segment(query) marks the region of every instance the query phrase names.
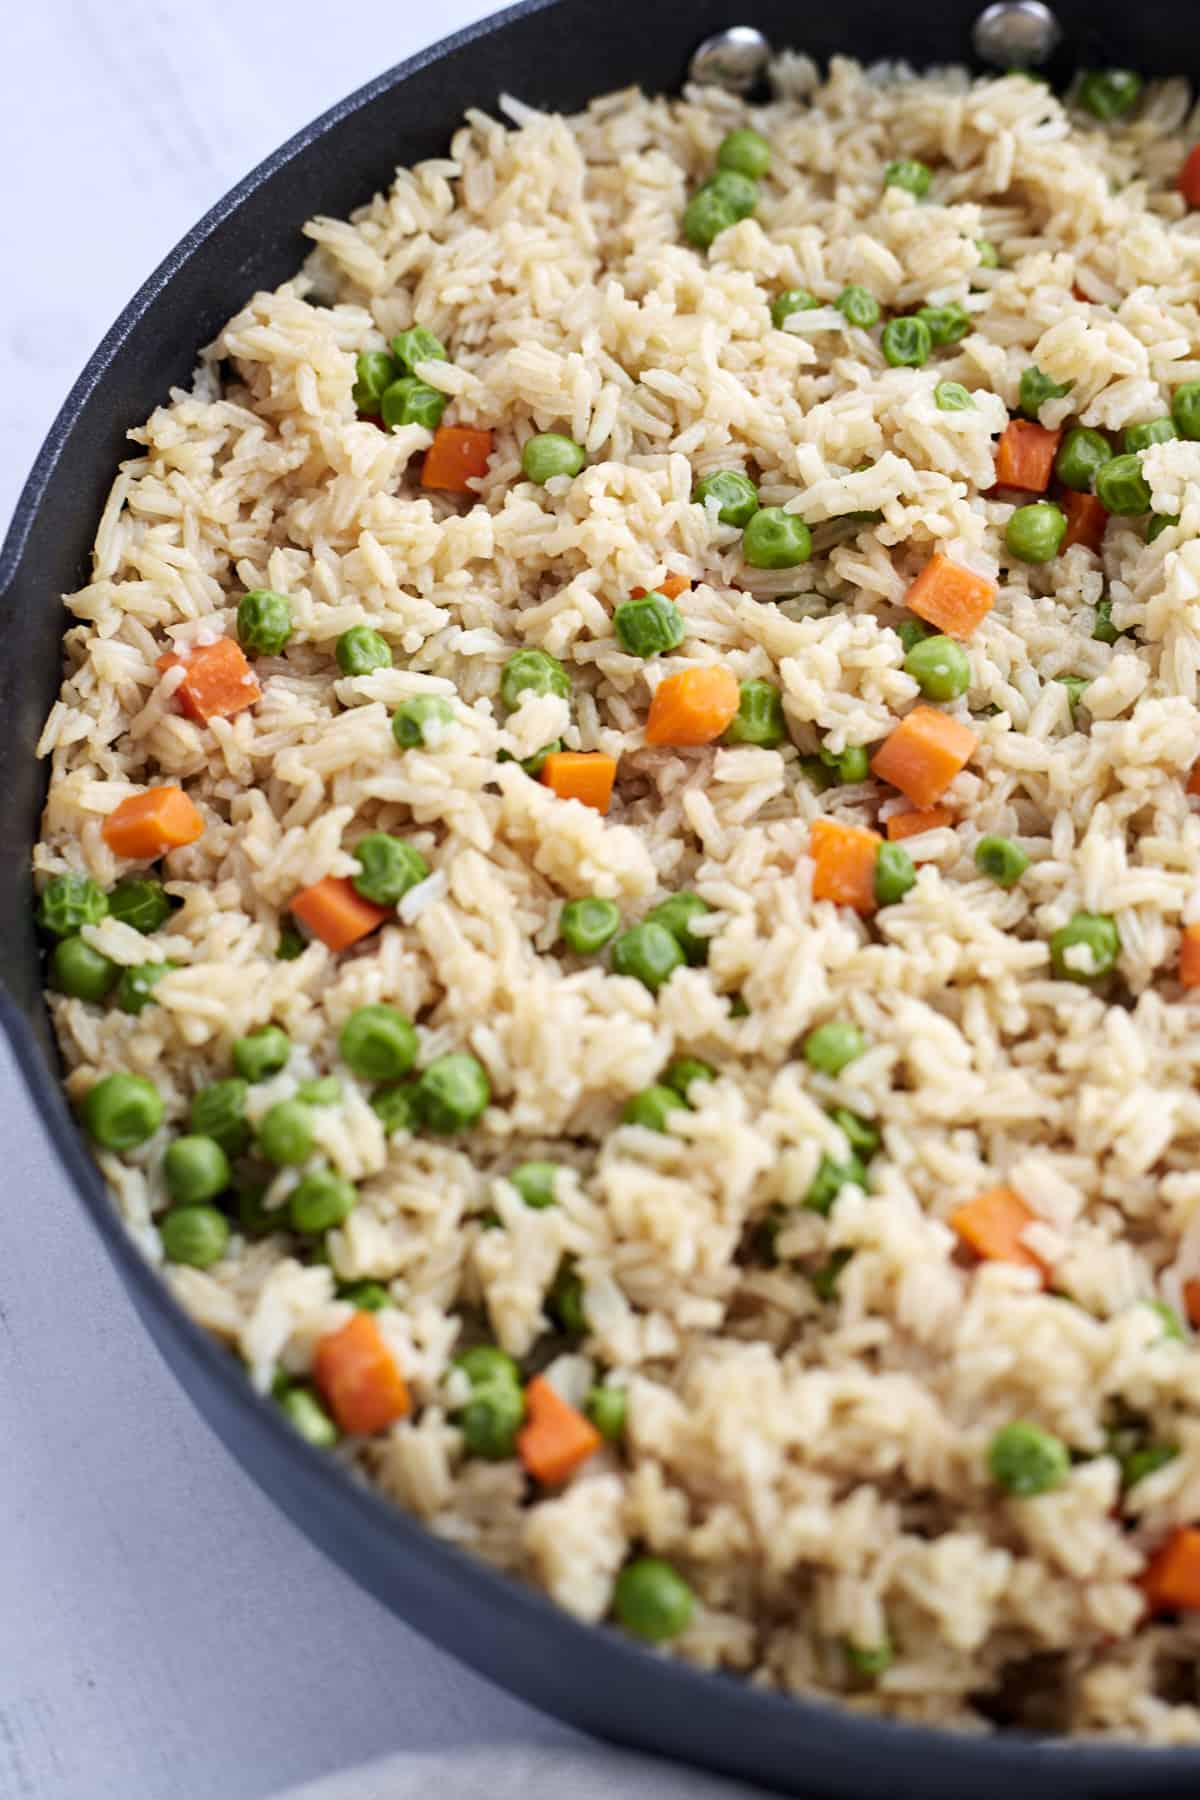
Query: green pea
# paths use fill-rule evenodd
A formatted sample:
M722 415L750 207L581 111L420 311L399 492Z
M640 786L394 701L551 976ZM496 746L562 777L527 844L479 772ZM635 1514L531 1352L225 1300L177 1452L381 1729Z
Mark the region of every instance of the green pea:
M1146 530L1146 543L1152 543L1169 527L1177 526L1179 522L1179 514L1156 514L1151 517Z
M867 1161L878 1151L882 1140L880 1130L869 1121L845 1107L833 1107L828 1116L838 1125L857 1158Z
M429 876L429 866L420 852L404 840L378 831L361 838L353 850L360 870L352 879L353 886L363 897L379 905L393 906L408 892Z
M338 1443L339 1433L333 1420L310 1387L288 1384L277 1397L277 1403L288 1421L303 1439L316 1448L331 1449Z
M1010 517L1005 531L1005 542L1010 555L1019 560L1031 563L1043 563L1053 559L1057 554L1067 530L1067 520L1061 509L1054 502L1040 501L1017 508Z
M285 1068L291 1052L291 1041L279 1027L272 1025L234 1041L232 1056L236 1073L249 1082L261 1082Z
M243 648L259 655L278 655L291 639L293 628L290 602L286 596L268 589L256 589L246 593L239 604L237 615L237 635Z
M173 1207L157 1222L164 1254L169 1262L203 1269L209 1267L220 1259L227 1247L230 1233L228 1221L220 1211L208 1205L188 1204Z
M38 905L37 920L42 929L57 938L73 937L86 925L99 923L110 911L110 902L98 884L89 876L73 872L52 878L41 893Z
M941 410L951 412L974 409L975 405L972 395L963 384L953 381L941 381L935 386L934 397L936 406Z
M1093 640L1102 642L1110 645L1115 643L1120 635L1111 618L1112 600L1106 596L1097 603L1091 636Z
M989 1471L993 1479L1005 1492L1018 1497L1027 1497L1048 1492L1060 1486L1069 1471L1070 1461L1067 1446L1058 1438L1027 1421L1015 1421L999 1429L992 1438L987 1457Z
M585 1336L589 1328L586 1315L583 1285L577 1272L569 1262L563 1261L546 1296L546 1309L564 1334L577 1339Z
M613 942L611 964L614 974L636 978L652 993L656 992L685 961L685 954L676 938L665 925L649 918L620 934Z
M357 1192L353 1184L330 1170L317 1170L305 1176L291 1192L287 1204L288 1220L293 1230L302 1235L315 1235L340 1225L349 1215L357 1201Z
M694 503L703 505L714 499L718 506L718 518L721 523L741 528L749 524L759 507L758 491L754 483L741 470L724 469L714 471L702 477L694 487L692 497Z
M869 751L865 745L848 745L840 752L835 753L823 746L819 752L819 759L826 768L832 771L837 782L844 785L852 785L867 780L869 773Z
M1181 385L1172 397L1171 416L1180 436L1192 440L1200 439L1200 381L1194 381Z
M129 1014L139 1015L153 999L153 991L157 984L175 966L169 963L145 963L124 968L116 991L116 1003L120 1009Z
M363 351L356 356L356 379L351 395L358 412L372 417L378 415L381 396L386 389L397 377L398 371L392 357L384 351Z
M1156 1314L1162 1325L1161 1339L1186 1344L1188 1337L1178 1313L1169 1303L1155 1299L1144 1302L1149 1309Z
M580 473L586 463L586 453L583 447L565 435L557 433L539 433L530 437L523 447L521 464L524 476L538 485L545 485L549 480L563 476L574 477Z
M1137 101L1142 87L1140 75L1124 68L1085 72L1080 82L1077 96L1079 104L1101 121L1107 122L1128 112Z
M817 309L821 304L816 297L804 288L793 288L781 292L771 303L770 312L773 325L777 328L783 328L785 320L794 313Z
M614 609L613 622L616 635L623 648L631 654L647 659L677 647L686 637L686 626L682 615L675 603L661 594L652 592L640 597L623 601Z
M447 403L447 396L415 376L407 375L391 383L380 398L380 413L385 425L391 429L410 424L415 424L434 431L440 423Z
M352 1072L367 1080L381 1082L394 1080L406 1074L416 1060L418 1041L416 1030L410 1019L395 1007L381 1003L363 1005L353 1011L343 1026L338 1041L340 1054Z
M416 1088L414 1082L381 1087L371 1095L370 1105L382 1122L385 1135L390 1136L398 1131L412 1132L416 1129L417 1117Z
M738 711L723 735L722 742L729 744L746 744L771 748L784 742L787 735L781 691L773 684L761 679L740 681Z
M377 670L393 666L392 651L386 640L371 627L361 625L350 628L338 637L335 648L335 656L340 673L349 677L367 675Z
M1101 466L1095 477L1095 492L1108 513L1120 516L1133 516L1149 511L1151 507L1151 491L1141 471L1140 457L1133 454L1125 454L1110 459Z
M663 927L674 937L689 963L694 966L707 963L710 939L692 932L691 923L708 914L711 909L698 895L690 891L683 890L654 906L646 916L646 922Z
M224 1151L214 1138L198 1135L186 1135L175 1139L168 1147L163 1158L163 1173L168 1192L175 1203L186 1204L208 1201L224 1191L230 1183L230 1166Z
M683 234L691 245L706 250L722 232L738 222L738 215L723 195L710 187L702 187L692 198L685 209L682 220Z
M748 128L738 128L727 133L719 147L716 160L718 168L737 172L753 179L758 179L767 173L771 159L770 144L759 133Z
M1163 1444L1150 1444L1133 1450L1119 1459L1122 1487L1127 1490L1176 1459L1179 1453L1178 1446Z
M275 954L277 960L288 961L295 960L302 955L307 946L307 941L299 930L289 924L283 924L280 929Z
M1098 470L1112 458L1112 452L1107 438L1098 431L1081 427L1072 427L1063 437L1055 458L1054 469L1056 476L1066 486L1078 492L1089 492Z
M164 1106L158 1091L147 1078L119 1071L99 1079L88 1092L81 1106L82 1121L93 1139L105 1149L121 1152L137 1147L151 1137L163 1122Z
M446 349L434 333L420 326L414 326L394 336L391 341L393 354L402 371L407 374L413 373L418 365L426 362L448 360Z
M803 1047L804 1057L812 1068L830 1075L836 1075L866 1051L866 1041L858 1026L849 1021L834 1019L813 1029L806 1037Z
M659 1643L678 1636L690 1623L695 1602L690 1587L668 1562L656 1557L644 1556L626 1565L617 1578L614 1588L613 1609L617 1622L630 1632L648 1642Z
M524 1394L518 1385L500 1384L477 1386L467 1402L454 1416L469 1454L487 1460L496 1461L509 1459L515 1454L517 1434L525 1414Z
M621 1122L657 1132L666 1132L671 1112L686 1106L685 1100L674 1088L659 1084L654 1084L629 1098L622 1109Z
M1031 365L1022 372L1019 387L1019 404L1021 412L1031 419L1037 420L1041 408L1048 400L1065 397L1072 390L1073 382L1059 383L1045 373L1036 365Z
M581 897L566 903L560 916L560 934L570 951L583 955L593 954L605 945L618 931L620 924L620 910L612 900L595 897Z
M852 284L843 289L833 304L842 312L848 323L863 329L870 329L879 321L880 309L878 303L866 288L856 284Z
M744 559L751 567L766 569L790 568L808 561L812 552L811 530L804 521L780 507L767 507L757 511L744 529L742 550Z
M687 1103L692 1085L696 1082L708 1083L715 1079L716 1071L713 1066L700 1058L685 1056L672 1059L663 1072L660 1084L672 1090Z
M936 635L922 639L909 651L904 664L905 671L916 680L925 698L945 702L959 697L968 691L972 676L970 661L962 646L949 636Z
M1068 923L1054 932L1050 940L1051 962L1055 975L1060 979L1087 982L1109 974L1116 965L1121 946L1117 924L1111 916L1080 911L1075 913Z
M308 1106L296 1099L274 1103L259 1122L257 1134L259 1151L266 1161L279 1166L297 1165L306 1161L313 1148L313 1135L311 1113Z
M425 694L416 696L400 704L392 717L392 733L397 746L403 750L422 746L435 747L454 720L454 711L449 701L442 696Z
M837 1162L827 1154L823 1154L813 1181L807 1192L803 1203L806 1209L827 1215L844 1186L853 1185L865 1190L867 1186L867 1173L860 1159L852 1153L845 1162Z
M1070 674L1053 677L1058 682L1066 688L1072 719L1084 692L1089 684L1086 678Z
M995 245L989 240L981 238L975 241L978 257L978 267L983 268L993 269L1000 266L1000 260L998 251Z
M809 1276L810 1283L817 1298L827 1303L835 1297L838 1281L841 1273L853 1256L853 1251L847 1248L841 1248L832 1252L826 1262Z
M980 872L1004 888L1010 888L1016 884L1029 866L1029 857L1013 840L999 835L985 835L979 839L974 852L974 862Z
M1156 444L1176 439L1178 435L1174 422L1168 415L1143 423L1126 427L1123 434L1123 447L1126 453L1137 453Z
M555 1185L560 1165L548 1160L530 1160L512 1170L508 1178L517 1191L525 1205L535 1210L543 1210L556 1204Z
M562 739L555 739L528 758L521 759L521 766L524 772L534 778L539 777L549 755L563 751L564 745ZM497 760L505 760L502 752Z
M818 793L822 793L837 784L838 777L824 760L825 753L799 758L797 766L801 775Z
M172 904L161 883L153 878L126 878L118 883L108 896L108 914L145 935L153 934L169 918L173 910Z
M416 1101L419 1118L427 1129L441 1135L448 1135L472 1126L485 1111L491 1099L491 1086L483 1065L468 1053L450 1053L437 1058L421 1074L416 1085Z
M939 307L921 307L915 317L926 325L933 347L941 347L960 342L971 330L972 320L965 308L956 301Z
M926 321L915 316L914 319L890 319L883 327L883 337L879 339L883 354L893 369L918 369L928 362L928 354L932 348L932 340Z
M54 947L50 960L53 983L59 991L70 997L97 1003L107 996L118 977L118 965L86 943L80 936L62 938Z
M464 1373L473 1388L506 1386L519 1390L521 1385L520 1371L513 1358L497 1346L480 1343L454 1357L454 1366Z
M756 182L742 172L732 169L720 168L703 185L703 190L714 194L731 212L735 221L751 216L757 206L758 192Z
M918 199L925 197L929 191L932 179L932 171L925 163L914 159L898 159L888 163L884 173L884 188L898 188L911 194Z
M624 1436L628 1410L628 1394L626 1389L608 1385L596 1385L589 1390L585 1402L586 1415L605 1441L609 1443L619 1443Z
M847 1641L843 1647L846 1658L852 1669L859 1675L868 1679L876 1679L886 1673L894 1661L894 1650L889 1640L885 1639L875 1646L859 1646Z
M249 1084L242 1078L229 1078L208 1085L197 1092L190 1105L189 1122L192 1133L214 1138L231 1158L237 1156L249 1143L250 1131L244 1113Z
M507 711L515 710L526 692L539 696L552 694L569 699L571 692L571 682L566 670L558 659L540 649L530 648L516 651L504 665L500 682L500 698Z
M897 624L895 629L907 655L915 645L924 641L933 635L931 629L918 619L908 617Z
M342 1085L334 1075L326 1075L301 1082L297 1087L296 1098L307 1105L331 1105L338 1104L342 1097Z
M366 1279L338 1284L337 1298L350 1302L358 1311L377 1313L391 1304L391 1296L387 1288L380 1282Z
M237 1195L236 1210L239 1228L247 1237L257 1239L272 1234L280 1227L283 1216L280 1212L265 1205L266 1186L262 1181L242 1179L235 1181Z

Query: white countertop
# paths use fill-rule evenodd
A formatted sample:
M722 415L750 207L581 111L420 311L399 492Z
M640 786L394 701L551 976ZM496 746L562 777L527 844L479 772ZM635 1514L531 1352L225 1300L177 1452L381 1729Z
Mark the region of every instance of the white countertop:
M6 1055L0 1055L0 1108L6 1165L0 1225L0 1800L263 1800L303 1785L307 1800L394 1800L437 1792L448 1800L580 1800L634 1790L667 1800L733 1795L726 1785L614 1756L512 1700L428 1646L322 1558L273 1508L208 1432L144 1335L82 1210L53 1161ZM90 351L140 281L193 222L240 176L313 115L422 44L491 11L485 0L442 0L437 10L395 0L44 0L5 11L5 54L0 63L0 166L5 170L5 275L0 305L0 520L5 522L44 433Z

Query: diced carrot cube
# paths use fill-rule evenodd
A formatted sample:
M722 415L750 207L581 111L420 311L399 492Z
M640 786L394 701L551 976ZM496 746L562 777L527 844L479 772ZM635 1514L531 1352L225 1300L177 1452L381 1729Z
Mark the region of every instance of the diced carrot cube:
M425 488L470 494L469 480L486 476L493 445L492 430L462 426L439 426L435 431L433 441L425 457L420 483Z
M605 815L609 810L617 767L616 759L598 752L587 753L568 751L550 752L544 759L540 780L561 798L578 800Z
M956 1209L950 1216L949 1224L967 1246L983 1259L1009 1262L1037 1269L1045 1279L1047 1266L1023 1241L1024 1231L1037 1217L1014 1190L1002 1186L987 1191Z
M313 1356L313 1378L341 1430L352 1435L365 1435L381 1431L410 1412L411 1403L407 1385L371 1313L359 1310L342 1327L319 1338Z
M877 905L875 894L875 876L880 837L870 830L826 818L813 820L810 832L809 853L813 863L812 894L813 900L829 900L864 913L873 912Z
M719 738L737 714L740 700L739 682L732 672L722 664L688 668L666 677L655 689L645 728L645 741L650 744L685 747L705 745Z
M210 644L198 645L184 656L170 652L158 658L156 666L162 672L174 667L183 666L186 674L175 694L184 713L202 724L214 717L230 717L256 703L261 697L261 686L239 645L231 638L223 637Z
M1141 1585L1152 1613L1200 1610L1200 1529L1193 1527L1179 1527L1171 1534L1151 1559L1142 1577Z
M691 584L689 579L678 574L670 573L652 590L671 600L677 599L684 593L690 590ZM631 598L640 598L645 596L649 590L641 586L631 589Z
M1183 1294L1185 1309L1189 1322L1194 1328L1200 1330L1200 1278L1189 1278L1183 1282Z
M920 704L901 721L876 752L870 763L872 773L899 789L919 810L933 807L966 764L978 743L976 734L956 719L931 707Z
M544 1376L536 1376L525 1388L526 1421L516 1436L518 1455L527 1472L543 1485L558 1486L599 1448L602 1442L601 1434L584 1415L562 1398Z
M1061 430L1050 430L1033 421L1014 419L1007 426L1000 439L996 452L995 473L997 485L1041 493L1048 488L1061 436Z
M1200 762L1192 767L1186 787L1186 793L1193 797L1200 797Z
M294 895L290 905L292 914L335 953L345 949L377 929L387 919L394 916L394 910L371 902L361 896L348 878L327 877Z
M197 840L205 830L203 818L189 797L178 786L163 786L130 796L119 804L105 821L102 833L105 842L116 855L137 860L155 860L171 849L187 845Z
M1193 924L1184 928L1181 937L1178 971L1181 984L1188 989L1200 987L1200 924Z
M1191 149L1185 161L1179 177L1179 190L1190 208L1200 208L1200 143Z
M886 821L887 836L890 841L899 841L924 832L957 824L955 814L948 808L934 807L929 809L893 814Z
M994 605L997 589L991 581L937 552L910 586L904 603L917 616L936 626L939 631L961 639L968 638Z
M1100 550L1109 515L1102 502L1093 495L1070 490L1062 498L1060 503L1067 519L1068 528L1061 545L1063 551L1078 543L1096 553Z

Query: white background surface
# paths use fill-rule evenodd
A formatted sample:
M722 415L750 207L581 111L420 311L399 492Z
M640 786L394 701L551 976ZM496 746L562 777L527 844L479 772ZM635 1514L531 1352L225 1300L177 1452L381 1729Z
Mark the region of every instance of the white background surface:
M6 1057L0 1057L0 1112L6 1168L0 1194L0 1800L257 1800L314 1782L323 1800L441 1795L447 1800L588 1800L605 1792L695 1800L719 1790L679 1771L627 1765L487 1686L418 1639L321 1558L272 1508L207 1432L143 1335L84 1216L49 1154ZM5 8L0 80L0 167L4 172L4 277L0 297L0 520L5 521L46 429L88 354L134 289L185 230L241 175L318 111L415 49L491 10L484 0L336 0L47 0Z

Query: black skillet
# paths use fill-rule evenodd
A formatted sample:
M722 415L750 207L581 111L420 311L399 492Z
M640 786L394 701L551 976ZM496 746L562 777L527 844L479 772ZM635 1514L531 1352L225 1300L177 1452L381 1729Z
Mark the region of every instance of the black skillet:
M466 107L491 108L502 90L544 107L576 109L592 95L630 84L677 91L699 41L735 23L756 26L778 47L937 64L972 61L977 0L842 0L834 9L763 0L530 0L385 74L306 129L255 171L189 233L133 299L88 364L54 424L21 497L0 561L0 1016L54 1149L82 1198L163 1356L224 1443L295 1523L369 1590L432 1639L515 1693L591 1732L819 1800L1141 1800L1200 1795L1200 1750L1159 1751L1042 1741L1006 1733L982 1740L908 1727L758 1692L741 1680L707 1675L645 1651L606 1629L582 1627L544 1599L447 1546L308 1447L250 1389L237 1364L184 1316L124 1234L62 1097L41 987L28 866L47 776L32 751L60 680L61 593L81 586L102 501L126 447L124 435L191 374L197 352L256 287L273 287L294 272L306 249L299 227L313 213L344 215L389 181L395 167L441 153ZM1047 70L1061 79L1075 66L1134 66L1147 73L1200 73L1200 18L1193 0L1058 0L1062 42Z

